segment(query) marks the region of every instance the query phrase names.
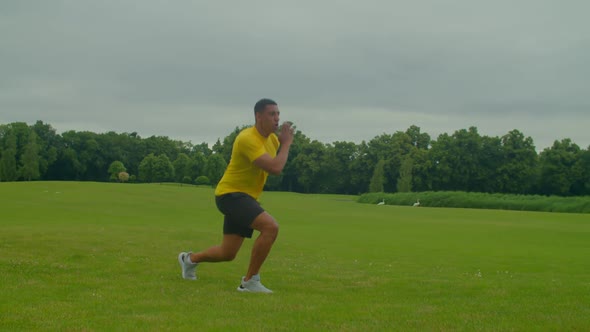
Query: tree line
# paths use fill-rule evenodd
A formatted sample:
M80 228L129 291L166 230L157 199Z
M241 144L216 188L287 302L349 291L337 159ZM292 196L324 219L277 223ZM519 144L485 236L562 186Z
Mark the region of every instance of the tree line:
M370 192L460 191L471 192L575 196L590 195L590 148L582 149L569 139L556 140L551 147L537 153L532 139L515 129L500 137L481 136L476 127L458 130L451 134L441 134L435 140L414 125L406 130L389 134L385 133L358 144L344 141L324 143L309 138L297 129L287 165L281 176L269 177L266 190L312 193L355 194ZM222 140L220 139L211 147L206 143L194 144L159 136L143 138L136 133L95 133L87 131L67 131L59 135L50 124L39 121L32 125L21 122L0 125L0 181L62 180L95 181L171 182L215 185L220 179L230 159L233 142L243 127L237 127Z

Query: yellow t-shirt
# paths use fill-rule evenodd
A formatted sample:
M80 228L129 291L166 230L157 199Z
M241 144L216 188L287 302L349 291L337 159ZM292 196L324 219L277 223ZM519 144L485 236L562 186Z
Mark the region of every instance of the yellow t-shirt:
M239 133L233 145L231 159L227 168L215 191L216 196L234 192L243 192L257 199L261 194L267 178L268 173L254 164L254 160L267 153L273 158L276 156L279 145L278 137L274 133L264 138L255 127L249 127Z

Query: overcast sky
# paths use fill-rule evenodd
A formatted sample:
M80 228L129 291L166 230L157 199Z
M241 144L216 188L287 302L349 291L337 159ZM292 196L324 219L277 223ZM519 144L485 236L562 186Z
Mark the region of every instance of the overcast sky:
M52 125L59 133L69 130L135 132L144 137L159 135L197 144L225 138L235 127L253 123L253 105L260 97L274 98L279 104L282 120L292 120L307 137L327 143L338 141L359 142L416 125L435 139L440 134L476 126L482 136L503 136L515 128L533 139L538 151L550 146L557 139L569 138L585 150L590 144L590 1L580 0L458 0L390 1L252 0L248 1L84 0L0 0L0 124L41 120Z

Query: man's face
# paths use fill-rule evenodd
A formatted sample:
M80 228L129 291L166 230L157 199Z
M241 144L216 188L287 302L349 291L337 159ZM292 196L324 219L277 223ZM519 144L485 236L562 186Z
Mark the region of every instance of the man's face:
M268 135L274 132L278 129L279 123L279 118L280 112L277 105L267 105L263 111L256 114L256 121L258 125L259 123L259 127L264 132L260 133L264 135Z

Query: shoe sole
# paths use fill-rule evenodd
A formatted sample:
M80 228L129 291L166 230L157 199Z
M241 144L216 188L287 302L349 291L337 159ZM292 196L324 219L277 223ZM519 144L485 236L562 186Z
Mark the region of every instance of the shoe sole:
M237 289L237 291L242 292L254 293L269 294L273 293L274 292L269 290L268 292L264 291L252 291L244 287L240 286Z

